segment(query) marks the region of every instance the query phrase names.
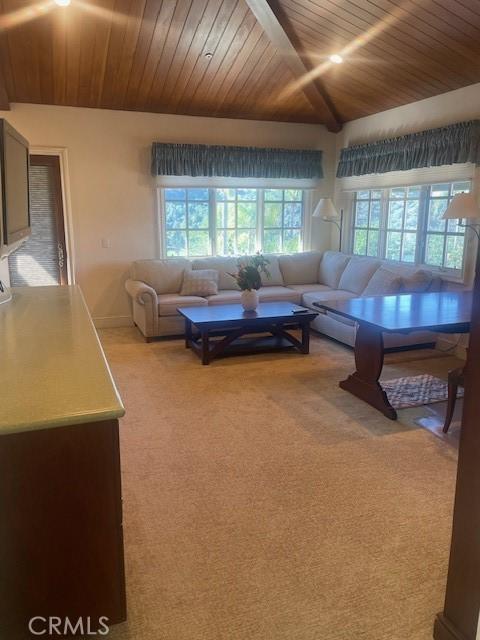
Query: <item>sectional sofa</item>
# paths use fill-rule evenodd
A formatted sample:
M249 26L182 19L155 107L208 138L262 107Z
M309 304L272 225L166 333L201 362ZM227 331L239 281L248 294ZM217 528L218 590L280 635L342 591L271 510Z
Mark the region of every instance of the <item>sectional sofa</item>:
M268 255L270 278L262 275L262 286L259 291L260 301L287 301L303 305L320 313L311 325L313 329L350 346L354 346L356 331L355 323L329 311L323 312L314 306L314 302L342 300L361 296L384 295L400 293L436 291L442 289L442 280L426 270L385 262L371 258L354 256L334 251L321 252L306 252L289 255ZM177 307L231 304L240 302L240 293L229 273L235 272L238 259L229 257L212 257L201 259L189 259L141 260L132 263L131 278L126 281L126 289L132 300L134 322L147 340L162 336L182 335L184 329L183 318L177 313ZM218 271L218 293L207 297L180 295L185 270L213 269ZM391 348L430 344L435 341L435 335L429 332L418 332L407 335L385 334L385 348Z

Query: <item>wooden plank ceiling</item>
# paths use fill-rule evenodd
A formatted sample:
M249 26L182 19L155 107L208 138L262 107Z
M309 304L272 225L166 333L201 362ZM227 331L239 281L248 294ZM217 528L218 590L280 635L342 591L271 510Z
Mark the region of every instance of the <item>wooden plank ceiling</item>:
M321 78L343 122L453 90L480 81L480 0L281 0L280 9L298 38L301 48L315 65L321 65L330 53L343 52L345 62L340 65L330 65Z
M265 0L73 0L68 8L57 7L51 0L0 0L0 107L12 102L22 102L267 120L324 123L336 131L340 123L480 81L480 0ZM345 57L342 65L329 63L328 55L339 52ZM307 75L303 83L296 82Z

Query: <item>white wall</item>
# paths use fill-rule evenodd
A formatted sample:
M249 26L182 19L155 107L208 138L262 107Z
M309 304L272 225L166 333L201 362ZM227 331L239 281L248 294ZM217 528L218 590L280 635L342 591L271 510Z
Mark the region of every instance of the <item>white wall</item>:
M347 123L337 137L337 149L354 144L360 144L386 138L424 130L480 117L480 83L463 88L362 118Z
M326 177L322 184L322 194L331 195L334 182L335 135L328 132L323 126L206 118L65 107L13 104L11 111L0 113L29 140L31 147L58 147L67 149L77 281L82 288L91 311L98 324L122 324L130 319L130 307L124 287L130 264L134 259L157 256L156 196L153 179L150 174L150 150L152 141L322 149L325 153L324 166ZM314 247L329 247L330 226L314 221ZM107 249L101 247L101 238L110 239L111 247Z

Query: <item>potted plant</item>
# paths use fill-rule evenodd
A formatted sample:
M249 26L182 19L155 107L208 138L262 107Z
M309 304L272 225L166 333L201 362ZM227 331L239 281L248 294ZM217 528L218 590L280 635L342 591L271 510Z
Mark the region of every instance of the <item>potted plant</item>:
M241 297L241 303L245 311L253 311L258 307L259 301L258 291L262 285L261 278L261 273L264 273L267 277L271 277L267 267L269 261L262 254L258 253L256 255L238 260L238 270L236 274L228 274L234 278L242 292Z

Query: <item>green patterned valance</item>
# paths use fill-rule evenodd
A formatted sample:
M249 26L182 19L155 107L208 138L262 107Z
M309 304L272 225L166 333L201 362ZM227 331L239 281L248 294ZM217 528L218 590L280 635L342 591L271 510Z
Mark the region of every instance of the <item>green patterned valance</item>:
M370 174L374 174L461 163L469 163L480 164L480 120L474 120L467 122L460 123L367 144L352 146L342 149L337 170L337 178Z
M323 177L322 164L322 151L228 146L215 146L186 144L152 143L152 176L214 176L240 178L273 178L296 179L314 179Z

